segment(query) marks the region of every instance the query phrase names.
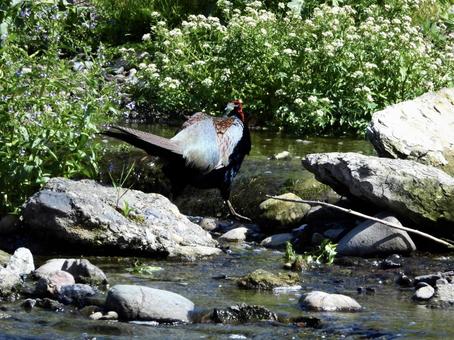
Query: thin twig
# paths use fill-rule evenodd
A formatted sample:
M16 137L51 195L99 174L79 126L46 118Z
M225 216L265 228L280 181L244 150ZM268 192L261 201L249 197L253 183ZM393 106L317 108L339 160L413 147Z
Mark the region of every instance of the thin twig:
M442 244L450 249L454 249L454 245L448 242L428 234L421 231L398 225L394 223L381 219L364 214L353 210L340 207L336 205L325 202L320 201L306 200L301 199L299 200L283 198L278 197L269 195L266 195L267 198L275 199L277 200L298 203L306 203L312 205L319 205L326 206L332 208L354 215L367 219L375 221L396 229L402 230L419 235L426 238L430 239L435 242Z

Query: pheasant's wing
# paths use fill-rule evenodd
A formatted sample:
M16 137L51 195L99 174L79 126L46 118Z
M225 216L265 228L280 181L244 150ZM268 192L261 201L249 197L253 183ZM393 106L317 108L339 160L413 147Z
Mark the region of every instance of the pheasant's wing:
M231 155L233 154L235 148L238 144L243 136L244 127L242 121L236 118L233 117L229 118L220 118L213 120L216 127L217 137L219 148L220 158L216 168L221 168L226 166L229 164Z
M182 126L182 129L184 129L190 126L198 123L204 120L208 119L212 119L214 118L210 116L205 113L201 112L198 112L189 117Z
M182 156L186 161L187 165L191 166L201 171L206 173L216 168L219 162L220 156L217 140L217 136L214 124L213 117L201 113L192 116L183 126L184 128L170 140L182 146Z

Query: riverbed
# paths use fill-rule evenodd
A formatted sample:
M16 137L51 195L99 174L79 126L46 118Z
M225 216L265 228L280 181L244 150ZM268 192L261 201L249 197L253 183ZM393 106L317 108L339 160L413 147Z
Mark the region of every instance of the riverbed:
M226 325L201 323L158 326L110 321L93 321L74 307L68 306L60 311L51 311L35 308L28 312L20 306L20 301L0 305L0 339L129 339L133 338L192 339L237 339L348 338L454 338L454 329L451 325L454 310L450 309L431 308L412 301L413 289L401 287L395 283L400 271L412 276L453 269L454 257L450 255L436 256L419 253L404 259L402 268L384 270L380 268L378 259L359 259L337 260L334 265L317 267L300 272L301 288L296 290L275 292L262 292L238 289L235 278L259 268L275 272L283 271L283 252L266 249L252 243L229 246L221 256L192 262L183 262L125 257L87 257L91 262L104 270L111 286L118 284L133 284L168 290L180 294L193 301L200 312L215 308L222 308L243 303L263 306L278 314L291 317L304 316L320 318L321 328L301 328L296 325L276 322L264 322L239 325ZM373 154L373 149L366 141L346 138L291 138L271 131L254 131L252 135L253 143L251 154L245 161L237 180L243 182L263 181L264 187L272 193L300 182L303 186L313 180L312 174L302 169L301 159L306 153L337 151L351 151ZM304 311L297 305L301 295L314 290L345 294L357 300L363 308L360 313L323 313ZM193 215L204 215L207 197L205 192L187 195L201 204L188 205L184 199L179 202L181 211ZM135 274L133 269L138 264L162 268L147 275ZM174 128L144 126L146 130L166 136L172 136ZM291 155L285 159L271 160L272 156L286 150ZM238 203L244 189L232 192ZM36 257L35 262L39 265L50 257ZM222 207L216 206L215 214L223 215Z

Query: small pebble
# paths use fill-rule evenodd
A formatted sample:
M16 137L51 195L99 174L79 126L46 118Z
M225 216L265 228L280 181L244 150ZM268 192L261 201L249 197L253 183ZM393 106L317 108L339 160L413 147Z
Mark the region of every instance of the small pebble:
M433 287L429 285L426 285L416 290L415 295L414 293L413 299L421 301L430 300L428 299L432 298L435 293L435 291Z
M93 320L98 320L102 318L103 316L104 315L100 312L96 312L92 314L88 317Z

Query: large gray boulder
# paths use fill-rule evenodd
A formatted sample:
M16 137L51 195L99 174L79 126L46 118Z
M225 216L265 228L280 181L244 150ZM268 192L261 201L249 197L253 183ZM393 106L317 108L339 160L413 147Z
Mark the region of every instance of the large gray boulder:
M194 306L193 302L178 294L172 292L143 286L125 285L116 285L109 290L106 301L106 306L107 310L111 310L117 312L121 320L152 320L162 322L170 322L175 321L190 322L190 318L191 314L194 310Z
M434 167L421 164L415 161L382 158L352 153L322 153L307 155L303 160L303 164L309 171L313 172L318 180L330 186L341 195L353 197L369 202L379 207L389 210L414 221L422 228L439 223L440 225L452 227L443 231L450 233L454 230L454 178Z
M407 254L416 250L416 246L406 231L400 230L371 220L367 220L357 226L344 236L339 242L336 249L339 255L360 256L386 255L389 254ZM376 217L395 224L399 226L402 226L398 219L388 214L380 214L374 217Z
M18 248L10 258L4 267L0 267L0 296L6 296L10 294L14 289L22 283L22 276L29 274L34 270L34 264L33 257L30 251L26 248Z
M216 254L220 252L210 234L181 214L176 206L163 196L158 194L146 194L139 191L103 186L91 180L74 181L61 178L52 178L41 191L32 196L25 205L23 211L23 222L37 238L41 237L58 242L60 247L82 248L85 254L104 251L112 253L126 252L144 255L191 258ZM128 205L130 210L127 216L120 209Z
M446 88L434 93L427 93L414 99L393 105L373 114L372 119L367 129L367 136L374 146L380 156L405 159L410 159L430 165L437 166L445 166L450 162L454 162L454 88Z

